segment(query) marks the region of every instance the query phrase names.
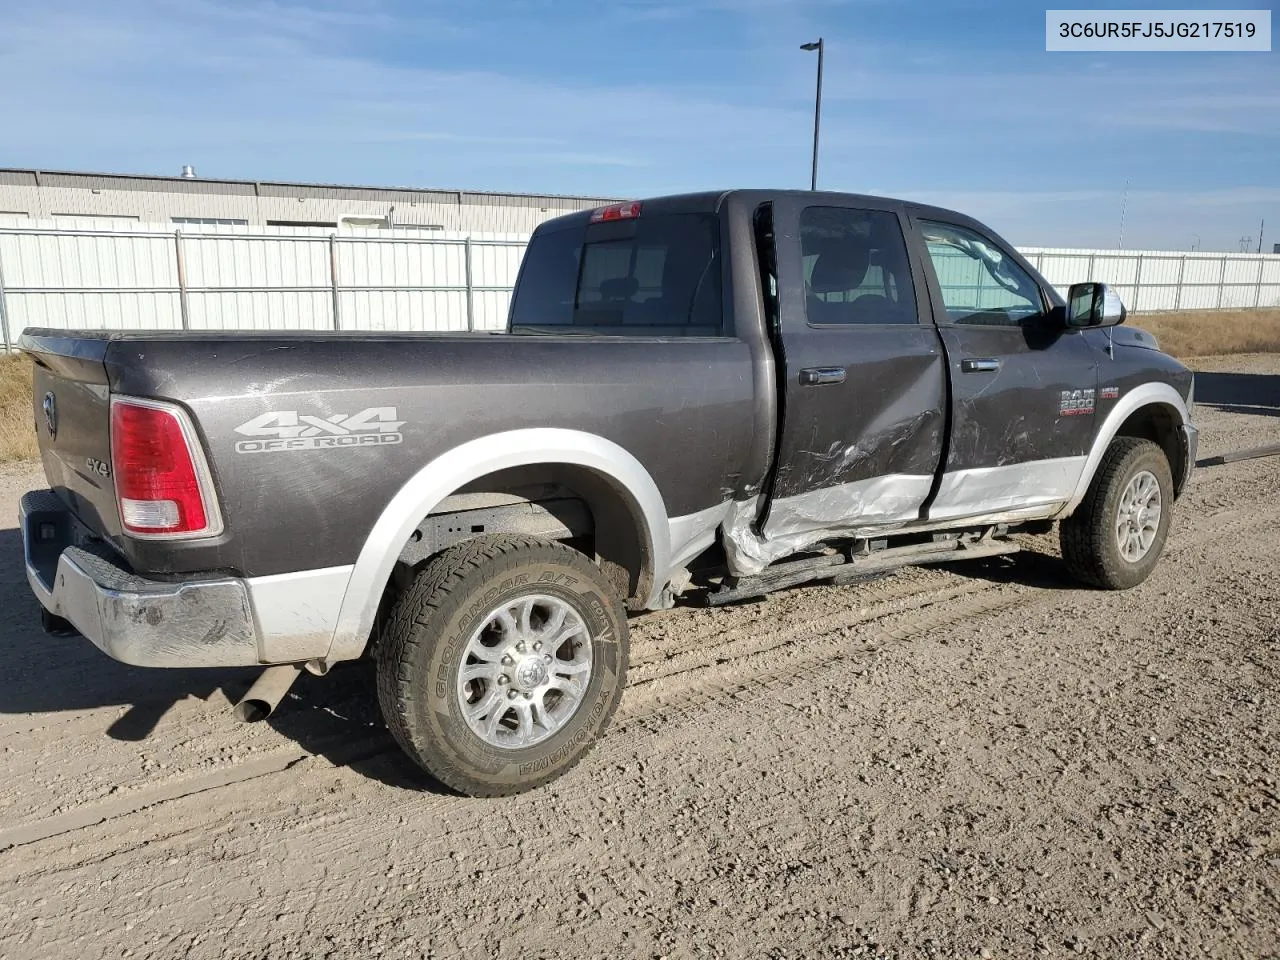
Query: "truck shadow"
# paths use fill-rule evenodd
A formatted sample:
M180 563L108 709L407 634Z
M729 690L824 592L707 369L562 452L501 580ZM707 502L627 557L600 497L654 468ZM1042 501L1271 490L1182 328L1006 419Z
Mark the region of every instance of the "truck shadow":
M371 660L340 664L323 678L303 673L277 711L265 722L276 732L292 740L312 755L322 757L336 766L345 767L388 786L451 796L458 794L424 772L404 754L385 726L377 701L375 668ZM255 675L250 675L233 689L237 699L246 692Z
M1280 375L1262 374L1199 372L1195 376L1195 400L1198 405L1212 406L1224 412L1268 416L1280 416Z
M82 636L50 637L41 629L39 604L30 593L23 567L21 537L15 529L0 530L0 664L0 714L25 715L120 709L120 715L107 723L103 734L115 740L144 742L152 738L170 712L224 715L229 743L236 737L236 722L230 709L248 689L259 672L254 668L204 669L149 669L120 664L103 654ZM343 664L324 679L304 674L267 724L307 752L391 786L440 793L451 792L427 776L403 754L380 719L372 663Z
M1087 590L1091 588L1074 579L1069 573L1060 558L1028 547L1015 554L948 563L942 569L967 578L1001 584L1009 584L1051 590Z

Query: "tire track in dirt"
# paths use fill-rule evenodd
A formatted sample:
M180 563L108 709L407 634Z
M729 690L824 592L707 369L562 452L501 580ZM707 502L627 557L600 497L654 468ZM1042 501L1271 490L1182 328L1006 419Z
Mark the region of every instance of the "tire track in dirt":
M243 785L249 782L284 772L313 757L311 752L294 747L221 767L211 772L191 777L176 777L152 788L95 803L83 804L53 817L21 823L0 830L0 852L80 830L134 814L167 803ZM385 737L379 737L355 741L344 738L339 751L337 765L353 762L390 750Z
M726 636L731 640L746 631L757 629L761 620L798 613L813 617L815 603L837 613L845 611L847 591L854 590L869 603L900 598L937 585L934 567L905 567L895 576L863 583L838 586L815 583L781 590L758 599L715 607L687 603L670 610L640 614L631 620L632 630L643 633L645 640L643 650L632 650L632 665L637 667L660 661L672 651L682 651L692 642L702 645L716 643Z
M691 636L680 633L691 618L673 626L678 635L637 659L627 697L605 745L610 753L629 734L643 730L657 720L666 723L684 720L717 703L749 698L755 693L819 677L834 663L875 655L872 649L849 649L848 629L858 626L873 627L866 639L876 643L907 642L941 629L961 638L1013 605L1026 604L1031 588L971 581L952 584L955 574L930 572L923 581L916 579L850 587L799 587L774 596L780 601L762 615L757 608L723 608L711 612L713 630ZM180 784L168 784L130 799L78 808L54 819L25 824L29 832L0 834L0 848L15 837L24 843L76 830L198 794L215 793L258 778L285 773L309 754L301 751L269 757L258 756ZM1166 559L1175 561L1209 541L1253 529L1277 511L1264 497L1209 514L1195 511L1196 487L1178 507L1178 522ZM836 605L844 595L862 607L814 616L814 607ZM780 618L784 627L760 634L761 619ZM914 615L946 602L955 605L932 614ZM358 690L334 704L358 700ZM1048 591L1037 591L1046 603L1054 595ZM640 634L648 626L641 620L635 627Z
M782 617L782 628L760 633L760 612L743 607L715 610L713 614L737 613L746 622L679 639L684 651L661 658L651 655L634 666L623 704L597 755L631 751L621 743L630 734L661 724L681 723L716 705L744 700L785 685L817 680L834 666L847 660L874 659L880 645L909 642L942 631L959 640L1016 605L1040 607L1056 599L1054 593L1033 587L977 581L954 582L955 574L927 572L927 579L863 586L794 588L785 592L787 602L768 612ZM0 832L0 850L83 829L198 794L222 791L262 777L282 774L312 754L295 750L247 759L206 774L169 783L130 796L81 805L55 817L22 823ZM1170 547L1170 559L1260 522L1260 514L1280 512L1275 504L1258 502L1196 517ZM817 590L831 593L820 601L838 603L841 596L871 602L816 618L811 614ZM385 742L356 755L371 755L392 749ZM855 626L873 628L852 638L849 633ZM334 704L360 699L358 690Z
M950 603L941 598L923 606L834 627L811 635L802 641L795 638L764 649L751 651L731 660L726 658L629 687L610 738L620 737L656 720L667 723L695 714L727 700L736 700L784 683L818 679L834 665L852 659L873 658L883 644L904 642L964 625L967 631L976 628L981 621L1027 602L1025 593L1015 588L995 585L979 589ZM852 627L871 627L852 636ZM951 632L948 636L962 636L963 632Z
M791 610L766 600L747 623L735 628L709 635L695 635L669 645L663 656L633 657L629 668L629 684L655 680L671 674L684 672L698 663L687 664L689 658L705 660L709 665L719 659L721 651L729 649L737 653L752 651L754 645L761 652L795 641L801 632L808 630L823 632L848 626L952 598L965 592L965 588L954 583L928 584L904 582L898 590L879 596L867 596L861 592L848 595L855 605L814 617L811 610ZM808 600L842 607L842 598L818 596L815 591L849 589L810 586ZM761 620L774 620L763 631ZM649 649L647 641L642 639L641 646Z
M737 700L792 680L815 680L835 664L860 654L847 649L846 632L854 626L873 626L867 642L903 642L946 629L957 639L981 629L990 618L1020 605L1026 612L1058 602L1057 592L1030 586L969 581L960 584L916 587L898 598L904 608L850 612L805 620L761 637L735 638L715 645L713 658L699 657L700 649L691 649L687 657L695 662L673 672L628 681L627 693L608 740L654 721L674 722L726 701ZM1184 554L1200 552L1205 543L1230 539L1235 532L1251 529L1269 517L1280 517L1280 504L1268 497L1206 515L1193 512L1193 489L1178 512L1193 517L1162 559L1176 564ZM895 630L877 625L900 615L905 622ZM955 600L954 605L936 614L927 613L933 606ZM826 589L858 591L858 586ZM1072 593L1091 592L1083 586ZM840 638L826 639L838 631Z

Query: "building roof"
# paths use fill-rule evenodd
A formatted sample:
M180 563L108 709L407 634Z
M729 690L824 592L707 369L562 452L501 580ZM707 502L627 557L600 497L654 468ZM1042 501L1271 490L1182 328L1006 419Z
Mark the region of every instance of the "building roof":
M502 202L533 206L545 201L606 204L615 199L549 194L536 194L395 186L352 185L261 180L42 170L18 168L0 168L0 185L123 190L203 194L232 194L249 196L334 197L375 200L416 199L446 199L462 202L463 198L475 202Z

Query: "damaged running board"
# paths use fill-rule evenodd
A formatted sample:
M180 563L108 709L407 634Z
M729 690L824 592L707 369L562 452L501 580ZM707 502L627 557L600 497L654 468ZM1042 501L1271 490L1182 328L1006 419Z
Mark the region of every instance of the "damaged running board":
M840 554L833 553L816 558L775 564L759 575L737 579L732 586L726 585L706 596L707 606L719 606L746 600L758 599L772 592L809 583L844 585L881 579L904 567L983 558L1017 553L1021 547L1009 541L985 537L979 540L968 541L952 540L885 549L858 556L851 560Z

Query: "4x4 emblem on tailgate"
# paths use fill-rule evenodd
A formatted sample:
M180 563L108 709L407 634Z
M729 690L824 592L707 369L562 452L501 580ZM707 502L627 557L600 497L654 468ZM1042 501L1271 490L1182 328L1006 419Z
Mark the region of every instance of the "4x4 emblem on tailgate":
M55 395L51 391L46 393L43 402L42 407L45 419L45 423L50 437L56 439L57 429L57 413Z
M403 439L400 429L406 422L398 420L396 407L369 408L352 415L334 414L326 418L300 414L296 411L273 411L262 414L234 428L241 435L260 439L243 440L236 443L236 451L240 453L257 453L399 444Z

